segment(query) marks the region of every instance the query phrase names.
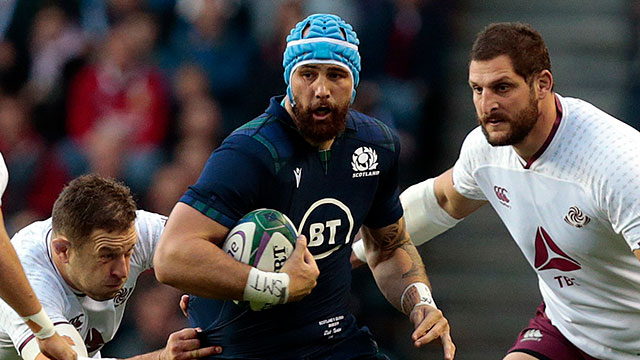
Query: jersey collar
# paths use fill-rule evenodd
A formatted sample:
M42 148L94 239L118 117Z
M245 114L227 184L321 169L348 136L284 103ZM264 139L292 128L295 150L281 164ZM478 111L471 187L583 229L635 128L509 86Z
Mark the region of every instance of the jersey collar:
M548 136L545 141L541 147L530 159L524 166L524 169L529 169L534 162L546 151L558 130L562 119L562 114L563 112L562 105L557 94L554 94L555 101L556 105L556 119Z

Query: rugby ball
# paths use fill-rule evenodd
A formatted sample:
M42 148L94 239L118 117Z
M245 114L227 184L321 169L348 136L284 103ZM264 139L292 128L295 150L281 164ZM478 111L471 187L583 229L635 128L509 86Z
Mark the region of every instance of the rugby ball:
M224 241L222 249L236 260L268 272L279 272L282 267L293 251L296 239L298 235L294 225L288 217L279 211L271 209L257 209L243 216L231 230ZM262 310L266 308L264 304L257 304L252 302L250 306L252 310Z

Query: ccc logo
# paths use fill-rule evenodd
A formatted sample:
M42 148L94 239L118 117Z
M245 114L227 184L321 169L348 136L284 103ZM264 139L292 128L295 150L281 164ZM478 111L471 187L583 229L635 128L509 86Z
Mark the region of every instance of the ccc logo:
M493 188L496 195L499 200L506 203L509 203L509 198L507 197L508 191L504 188L498 186L494 186L494 188Z

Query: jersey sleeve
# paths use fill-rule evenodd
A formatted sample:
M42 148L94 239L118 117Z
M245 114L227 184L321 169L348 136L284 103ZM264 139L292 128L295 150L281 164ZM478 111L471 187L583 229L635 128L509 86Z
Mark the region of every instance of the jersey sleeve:
M479 126L469 134L464 141L461 150L460 155L453 168L453 184L457 192L467 198L477 200L486 200L486 198L473 176L473 172L477 165L476 157L482 152L480 148L484 139Z
M403 210L399 199L398 178L399 157L400 151L400 144L398 138L394 134L393 138L395 151L390 155L391 161L388 171L382 171L380 174L380 181L370 210L363 224L372 228L380 228L397 222L403 215Z
M226 139L220 147L213 152L204 167L197 182L187 190L180 200L208 217L229 228L233 227L240 218L249 211L254 210L251 206L257 202L261 193L268 190L268 183L273 177L273 170L270 166L270 158L269 151L260 143L248 135L232 135Z
M8 171L5 163L1 153L0 154L0 205L2 205L2 195L3 195L7 185L8 181Z
M623 236L625 240L633 251L640 249L640 151L638 145L640 141L640 134L631 141L619 142L610 146L611 152L601 171L604 181L598 185L597 179L595 191L599 196L601 207L611 224L613 231Z
M40 270L36 271L26 269L30 265L25 264L25 270L30 283L33 288L36 295L54 325L59 324L67 324L68 320L65 315L65 309L64 290L56 279L47 271ZM0 327L10 338L16 349L21 349L33 335L30 329L16 312L4 302L0 300Z
M153 267L153 259L156 247L167 220L166 216L142 210L138 210L136 213L136 229L138 233L138 241L135 246L131 261L132 265L138 268L140 273Z

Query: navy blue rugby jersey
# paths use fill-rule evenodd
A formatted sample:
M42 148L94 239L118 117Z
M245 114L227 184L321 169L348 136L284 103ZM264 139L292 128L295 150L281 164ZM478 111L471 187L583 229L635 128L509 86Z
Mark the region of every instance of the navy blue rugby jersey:
M397 222L402 216L397 180L399 149L398 139L383 122L352 110L348 111L346 130L336 138L329 151L319 151L304 140L284 107L280 105L281 98L273 98L265 113L235 130L210 157L196 184L190 187L180 200L230 229L246 213L259 208L273 208L285 213L307 238L309 249L316 259L320 272L317 285L310 294L301 301L277 306L260 312L254 312L229 301L214 300L192 296L189 307L191 323L205 330L206 342L223 346L222 358L263 358L278 359L299 358L321 351L330 345L355 334L357 330L354 317L348 310L351 282L351 267L349 261L352 241L362 224L372 228L380 228Z

